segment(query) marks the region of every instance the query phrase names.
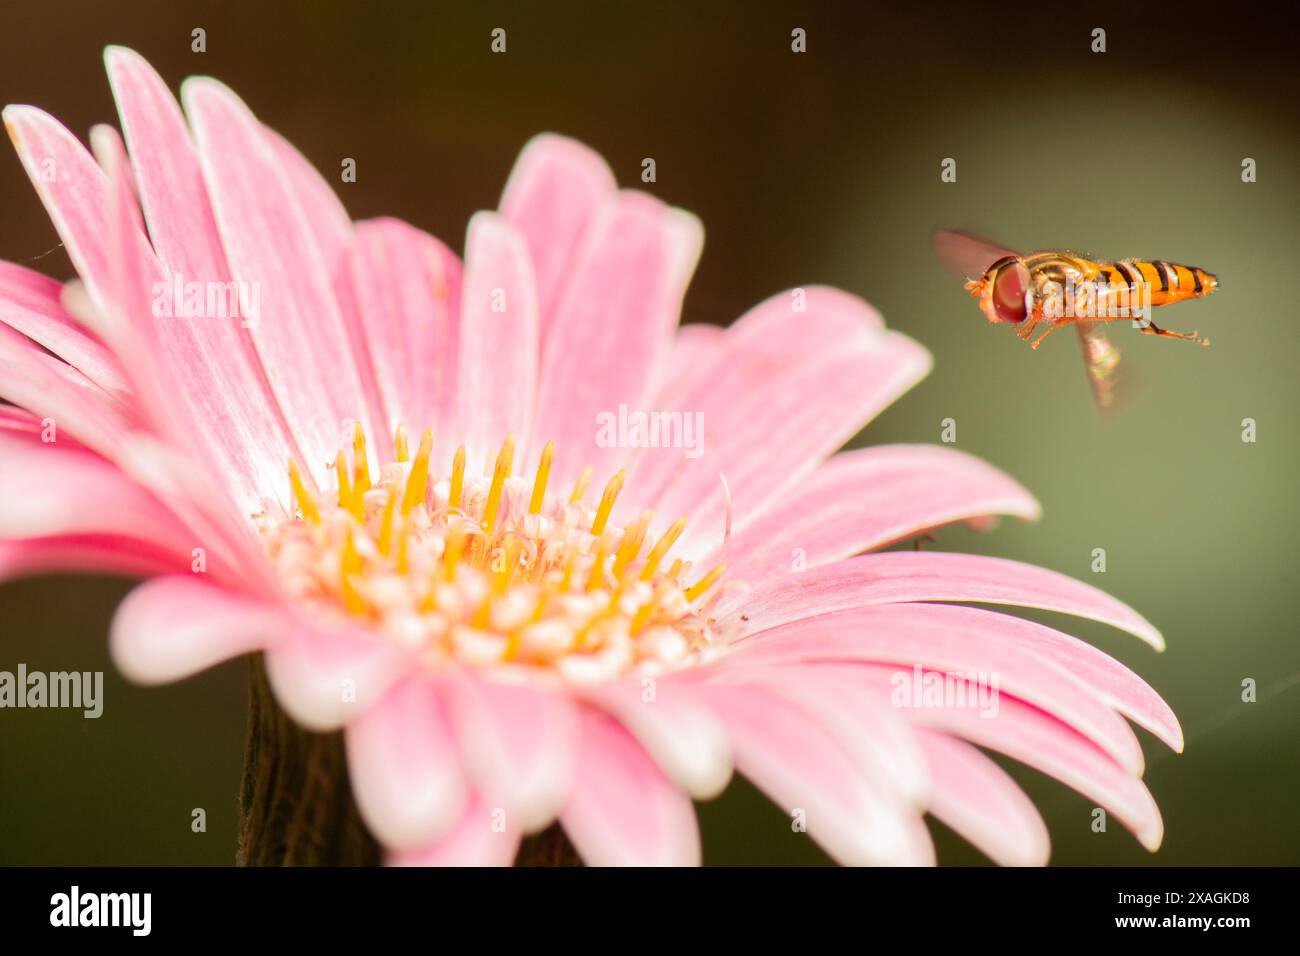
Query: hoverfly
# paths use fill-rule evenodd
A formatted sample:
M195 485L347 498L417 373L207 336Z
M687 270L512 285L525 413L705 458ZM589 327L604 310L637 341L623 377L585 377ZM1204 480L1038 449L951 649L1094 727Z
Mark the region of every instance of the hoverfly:
M1185 340L1208 346L1208 339L1162 328L1150 320L1150 308L1210 295L1218 286L1217 278L1203 269L1159 260L1100 261L1065 251L1046 251L1023 255L961 232L941 230L934 234L935 251L948 267L968 280L965 286L991 322L1018 324L1017 336L1036 349L1052 331L1074 324L1081 345L1085 369L1098 410L1106 417L1118 409L1120 394L1118 367L1121 355L1104 331L1104 323L1130 318L1136 328L1145 334ZM1030 337L1043 322L1047 326L1035 339Z

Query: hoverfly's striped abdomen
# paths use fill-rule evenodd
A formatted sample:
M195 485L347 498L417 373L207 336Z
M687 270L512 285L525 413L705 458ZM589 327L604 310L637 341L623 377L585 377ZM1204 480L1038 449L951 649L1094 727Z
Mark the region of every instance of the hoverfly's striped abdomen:
M1157 260L1143 260L1129 259L1108 264L1101 269L1099 276L1113 288L1143 283L1150 289L1150 301L1153 306L1161 306L1207 295L1215 291L1218 279L1201 268Z

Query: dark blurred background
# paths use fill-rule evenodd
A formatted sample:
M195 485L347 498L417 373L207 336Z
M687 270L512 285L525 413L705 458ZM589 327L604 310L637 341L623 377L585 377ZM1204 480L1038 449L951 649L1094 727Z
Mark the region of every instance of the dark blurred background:
M1090 580L1133 605L1165 632L1165 655L1103 627L1055 620L1131 665L1171 701L1189 737L1186 753L1172 756L1147 735L1148 782L1166 816L1166 845L1151 856L1117 825L1093 834L1090 802L1037 773L1012 768L1047 818L1057 864L1295 864L1300 862L1296 554L1298 287L1300 168L1295 18L1245 7L1125 4L1054 13L1035 5L712 4L344 3L6 2L0 20L0 100L41 105L82 136L94 122L117 121L100 59L108 42L141 51L173 86L195 72L219 76L336 181L342 157L357 159L358 182L337 186L353 217L396 214L461 248L469 214L495 205L518 148L538 130L576 135L604 154L623 184L638 185L641 159L657 160L656 195L699 213L708 231L703 259L685 305L686 319L724 324L773 291L820 281L858 292L936 355L933 375L867 429L855 442L938 441L942 418L957 419L958 445L1010 471L1041 498L1046 516L1038 526L1005 525L987 535L945 529L932 547L1010 556ZM111 671L105 629L129 583L66 577L0 584L0 668L105 670L107 703L99 721L68 711L0 711L0 863L231 863L243 732L244 668L237 661L174 688L135 689ZM1054 337L1037 354L989 323L929 253L932 228L973 228L1019 249L1070 247L1112 258L1150 257L1201 265L1222 280L1215 297L1167 310L1164 325L1210 336L1209 350L1118 329L1115 339L1146 386L1133 407L1110 427L1096 422L1071 337ZM740 781L700 811L708 863L824 862L825 858L752 788ZM58 241L15 158L0 158L0 256L65 278L71 269ZM936 825L941 862L982 863L982 856ZM507 53L488 52L492 28L507 29ZM958 160L957 183L939 182L944 157ZM807 30L807 54L790 52L793 28ZM1242 679L1258 682L1259 702L1241 703ZM191 833L191 810L206 808L207 833ZM1107 574L1089 572L1096 547L1107 549ZM190 52L193 28L207 30L207 53ZM1107 30L1107 53L1090 52L1094 27ZM1257 161L1258 182L1241 182L1243 158ZM1242 419L1257 420L1258 441L1242 443Z

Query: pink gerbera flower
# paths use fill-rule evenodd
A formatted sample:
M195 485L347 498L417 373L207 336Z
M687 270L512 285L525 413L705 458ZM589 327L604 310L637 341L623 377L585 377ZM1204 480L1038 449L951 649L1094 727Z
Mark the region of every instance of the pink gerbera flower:
M1109 623L1161 648L1160 634L1133 610L1093 588L1036 566L957 553L869 552L949 522L1038 516L1035 499L992 466L950 448L898 445L831 454L929 370L930 356L856 297L825 287L778 293L726 329L678 325L681 301L703 241L698 220L643 193L618 190L603 160L575 141L544 134L525 146L497 210L471 219L462 262L440 241L391 218L352 223L325 180L221 83L198 77L182 85L185 114L140 56L112 47L106 57L130 158L113 129L93 130L94 159L60 123L33 107L8 107L4 122L80 277L64 285L13 264L0 264L0 390L7 401L0 430L0 575L73 568L151 576L118 610L110 641L117 665L140 683L173 681L228 658L261 650L277 701L307 729L344 729L349 774L362 817L395 863L510 863L524 835L558 821L587 863L697 864L701 850L691 800L719 794L735 767L787 811L839 862L929 864L934 853L922 815L932 812L1002 864L1045 863L1048 835L1033 805L976 744L1031 764L1088 796L1155 849L1163 830L1129 718L1179 750L1183 737L1171 710L1138 676L1103 653L1046 625L953 602L1034 607ZM975 693L979 708L943 696L954 687Z

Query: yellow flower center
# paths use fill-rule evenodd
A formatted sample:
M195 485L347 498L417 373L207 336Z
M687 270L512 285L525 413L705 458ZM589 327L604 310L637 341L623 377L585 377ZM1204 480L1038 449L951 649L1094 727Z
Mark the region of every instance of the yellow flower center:
M341 449L333 466L338 493L319 497L307 488L295 461L288 468L296 510L288 514L262 514L258 520L265 547L290 597L330 616L366 619L378 633L424 655L432 667L453 661L481 668L544 667L570 683L590 683L629 673L655 674L707 659L719 651L719 636L708 618L706 593L722 578L723 565L695 575L691 562L668 558L686 523L680 518L653 542L647 539L654 512L645 511L626 528L611 524L611 515L626 478L622 470L610 480L594 509L586 499L592 469L587 468L566 498L547 496L554 447L548 442L531 482L511 474L516 445L507 436L490 478L467 476L465 448L458 448L449 475L436 479L430 474L431 432L425 431L412 461L404 428L395 435L396 458L373 481L368 467L364 432L357 427L351 455Z

